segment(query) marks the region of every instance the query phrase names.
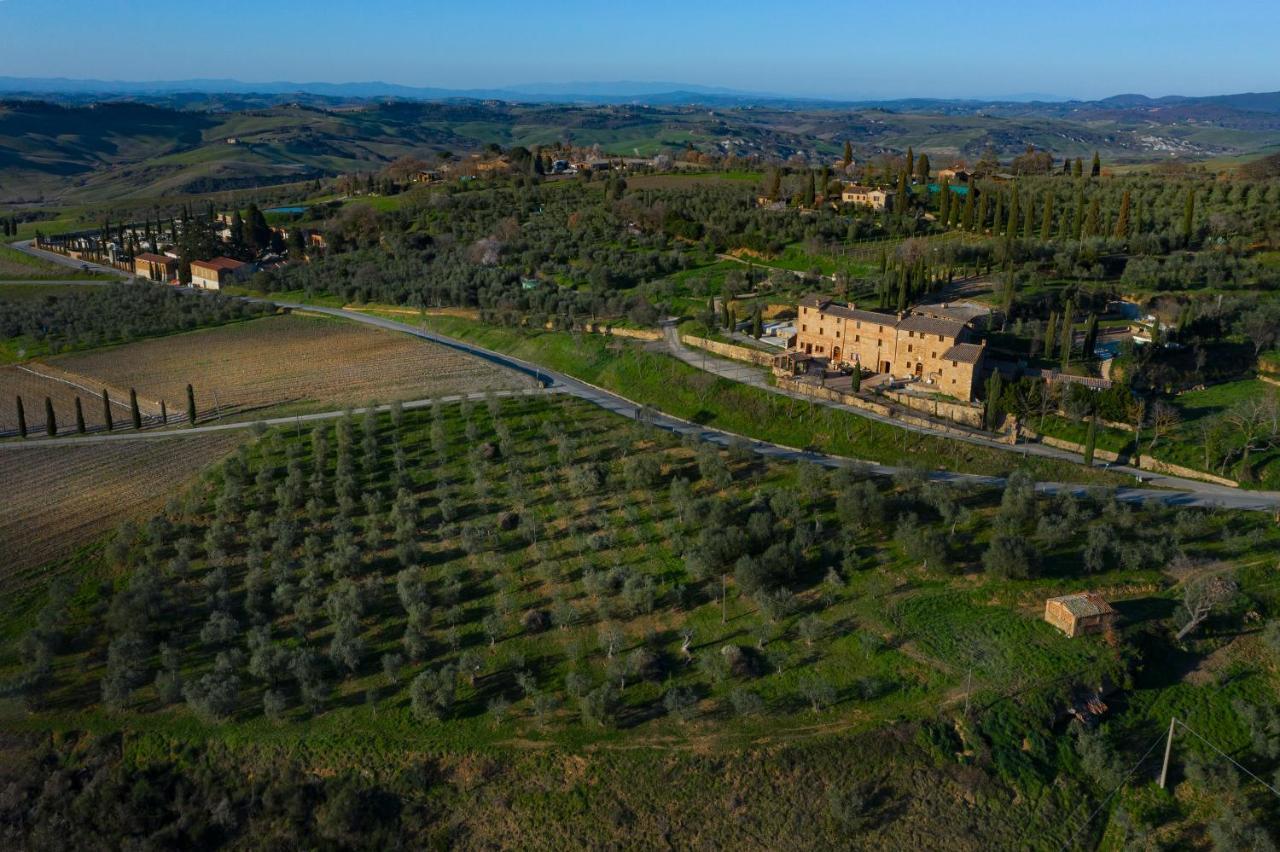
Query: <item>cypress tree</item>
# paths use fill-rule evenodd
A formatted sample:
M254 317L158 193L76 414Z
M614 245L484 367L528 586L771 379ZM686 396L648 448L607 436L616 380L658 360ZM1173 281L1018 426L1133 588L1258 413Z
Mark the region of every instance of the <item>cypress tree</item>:
M1093 467L1096 442L1096 427L1097 415L1090 415L1084 450L1084 464L1089 467Z
M191 384L186 385L187 407L187 415L190 425L195 426L197 415L195 399L193 388Z
M923 153L917 158L916 169L916 175L920 182L927 184L931 168L929 159L927 153Z
M754 312L752 324L752 335L757 341L761 338L763 334L762 309L758 304Z
M950 211L951 195L949 181L944 179L940 185L939 212L938 217L944 225L949 221Z
M1095 196L1090 202L1083 229L1083 238L1088 239L1099 235L1100 227L1100 203L1099 198Z
M815 176L813 171L809 170L804 193L803 200L804 206L811 207L815 204L816 197Z
M1070 175L1071 171L1071 166L1072 162L1070 157L1065 157L1062 166L1061 175L1066 176Z
M848 168L851 164L853 160L853 156L851 142L846 140L844 144L843 159L842 161L845 168Z
M142 428L142 422L141 413L138 404L136 392L135 388L130 388L130 406L133 429L138 430Z
M26 438L28 434L24 404L21 395L16 395L16 410L18 430L20 437Z
M1073 320L1074 310L1072 301L1068 300L1065 307L1062 323L1061 346L1061 364L1064 372L1069 364L1074 342Z
M860 364L855 366L851 375L851 388L852 392L856 393L860 391L862 377Z
M781 193L781 173L779 168L775 167L771 172L768 193L768 197L770 201L777 201Z
M1085 203L1083 191L1081 188L1077 188L1076 202L1073 217L1073 238L1077 240L1081 239L1084 225Z
M46 432L49 437L54 437L57 433L57 425L55 412L51 398L46 396L45 401L45 420Z
M910 185L908 172L904 170L899 177L897 193L895 204L895 212L905 213L910 199Z
M161 411L162 425L167 425L167 406L166 402L162 399L160 403Z
M1008 218L1005 224L1005 234L1007 240L1011 240L1016 236L1019 223L1019 193L1015 186L1011 193L1008 215Z
M999 426L1000 402L1003 391L1003 381L1002 374L996 369L987 381L986 392L985 420L988 431L995 431Z
M907 274L905 268L900 272L897 311L900 313L905 312L908 301L908 291Z
M1100 160L1098 152L1096 150L1093 155L1090 172L1091 176L1095 178L1100 176Z
M1131 202L1131 196L1130 192L1127 188L1122 194L1114 232L1115 237L1122 239L1127 238L1129 231L1129 221Z
M965 230L973 230L974 222L974 189L972 177L969 177L966 187L966 193L961 224Z
M1054 206L1054 194L1051 187L1045 190L1040 239L1044 242L1048 242L1052 237L1052 229Z
M994 210L991 225L991 230L993 236L998 234L1003 223L1003 213L1004 193L999 190L996 195Z
M1058 313L1052 310L1045 328L1044 347L1044 352L1046 357L1051 357L1056 345L1059 320Z
M988 216L989 198L988 192L980 192L980 196L978 203L976 226L975 230L980 232L985 231Z
M103 419L107 431L113 431L113 421L110 401L107 389L104 388L102 392L103 408Z
M1087 321L1083 346L1083 356L1087 359L1091 359L1096 345L1098 326L1098 318L1096 313L1090 313Z
M1034 197L1029 191L1025 204L1022 231L1023 238L1029 240L1034 237Z
M83 434L87 431L80 397L76 396L74 406L75 410L76 430L78 434Z
M1074 177L1078 178L1082 176L1083 172L1083 164L1081 158L1077 157L1074 161L1072 167L1072 173Z

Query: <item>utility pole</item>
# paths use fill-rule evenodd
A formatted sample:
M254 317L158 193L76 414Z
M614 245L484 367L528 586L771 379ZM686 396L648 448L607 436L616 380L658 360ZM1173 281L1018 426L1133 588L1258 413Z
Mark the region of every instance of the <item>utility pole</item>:
M1166 785L1167 773L1171 755L1175 724L1177 722L1176 717L1171 717L1162 767L1158 784L1161 789L1165 789Z

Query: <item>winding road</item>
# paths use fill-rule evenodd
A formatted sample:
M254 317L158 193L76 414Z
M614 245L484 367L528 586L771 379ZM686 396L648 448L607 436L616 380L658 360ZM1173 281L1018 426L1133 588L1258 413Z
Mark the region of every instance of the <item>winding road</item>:
M721 446L744 445L759 456L780 461L809 461L826 467L861 466L878 475L892 475L905 469L761 441L683 420L559 372L514 357L398 321L349 310L262 299L250 299L298 311L328 315L423 339L535 378L543 392L562 393L579 398L618 415ZM1168 488L1122 487L1115 491L1118 500L1137 503L1151 501L1177 506L1236 509L1273 512L1280 509L1280 493L1252 492L1142 472L1145 480ZM252 423L214 424L187 429L0 442L0 451L68 443L93 443L120 440L162 439L228 429L254 427ZM741 365L689 352L677 339L671 353L692 363L739 381L745 380ZM933 481L1002 487L1004 478L931 470L927 475ZM283 425L339 417L344 411L333 411L265 420L266 425ZM1089 487L1071 483L1039 482L1036 487L1041 493L1054 494L1065 491L1083 496ZM776 393L785 393L767 382L756 372L752 383ZM14 245L36 256L62 258L25 246ZM403 404L406 409L428 405L434 400L421 400ZM870 413L831 403L860 417ZM1010 447L989 440L989 445L1010 451ZM1076 462L1076 457L1065 453L1061 456ZM1112 468L1137 475L1136 470ZM463 397L441 397L444 402ZM467 396L483 399L484 393ZM904 425L885 419L901 429ZM929 432L916 426L913 431Z

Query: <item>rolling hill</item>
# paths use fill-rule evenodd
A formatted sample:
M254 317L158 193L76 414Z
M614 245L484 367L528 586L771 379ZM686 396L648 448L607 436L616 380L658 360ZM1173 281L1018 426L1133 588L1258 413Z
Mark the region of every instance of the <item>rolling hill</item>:
M957 157L974 158L989 146L1008 158L1031 144L1060 156L1088 156L1097 149L1110 162L1147 162L1172 156L1190 160L1257 153L1280 143L1280 94L1251 94L1201 98L1118 97L1096 102L1048 102L904 101L822 106L765 102L711 109L686 103L704 95L672 93L666 105L542 103L465 99L370 100L345 96L180 92L89 99L0 101L0 204L62 204L228 190L355 172L372 172L400 156L474 150L489 144L534 146L569 141L619 154L644 155L686 147L765 160L800 156L816 163L829 161L849 139L860 157L914 147L939 161ZM704 97L741 97L712 93Z

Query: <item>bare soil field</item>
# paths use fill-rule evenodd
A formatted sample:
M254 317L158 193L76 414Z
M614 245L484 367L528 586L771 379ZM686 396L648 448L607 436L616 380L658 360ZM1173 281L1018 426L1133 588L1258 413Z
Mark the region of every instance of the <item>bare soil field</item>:
M314 402L330 407L467 392L532 387L530 379L463 354L415 338L332 319L291 314L53 358L47 363L69 374L84 377L84 384L136 389L142 399L166 402L170 413L186 411L186 384L194 386L200 417L238 415L286 406L292 410Z
M159 508L201 469L225 456L247 437L237 429L226 433L141 441L122 441L0 450L0 482L5 483L5 510L0 515L0 588L7 594L32 581L31 570L72 553L126 518L141 516Z

